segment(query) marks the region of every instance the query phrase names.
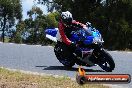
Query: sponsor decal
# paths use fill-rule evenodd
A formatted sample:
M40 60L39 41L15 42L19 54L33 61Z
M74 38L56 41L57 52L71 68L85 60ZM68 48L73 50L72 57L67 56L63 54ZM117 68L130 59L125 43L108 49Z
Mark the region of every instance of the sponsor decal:
M86 74L86 73L82 67L79 67L78 72L76 78L76 80L78 84L93 83L111 83L109 84L116 83L120 83L118 84L122 83L120 84L125 83L130 83L131 81L131 76L128 74Z

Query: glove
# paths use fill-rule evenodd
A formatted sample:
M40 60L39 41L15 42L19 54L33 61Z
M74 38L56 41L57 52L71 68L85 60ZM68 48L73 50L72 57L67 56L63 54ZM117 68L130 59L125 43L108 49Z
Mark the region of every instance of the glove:
M72 27L79 29L79 28L83 28L84 27L79 24L72 24Z

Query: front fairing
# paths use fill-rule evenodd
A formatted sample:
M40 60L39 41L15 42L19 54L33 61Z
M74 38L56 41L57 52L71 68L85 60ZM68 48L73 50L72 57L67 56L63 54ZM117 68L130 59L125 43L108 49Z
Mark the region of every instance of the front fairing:
M94 44L103 43L104 42L101 35L98 30L97 30L94 28L90 27L86 29L80 29L79 31L75 32L72 33L72 36L70 40L76 43L79 41L81 41L85 44L87 45L90 44Z

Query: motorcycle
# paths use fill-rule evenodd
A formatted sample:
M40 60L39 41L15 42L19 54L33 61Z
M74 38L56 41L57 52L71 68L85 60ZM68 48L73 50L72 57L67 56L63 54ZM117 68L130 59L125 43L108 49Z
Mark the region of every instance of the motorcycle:
M73 52L71 48L62 42L59 32L58 28L48 29L45 30L46 36L49 39L55 42L56 42L56 44L54 48L54 52L56 56L60 63L67 67L71 67L75 65L75 64L83 66L91 67L93 66L97 66L97 65L101 67L101 68L107 72L112 72L113 69L114 71L115 65L114 61L111 55L103 48L103 44L104 42L102 37L99 31L95 28L90 25L91 26L86 26L88 27L84 29L82 28L78 30L74 31L71 32L71 37L69 39L73 42L79 45L80 44L80 46L78 46L74 52Z

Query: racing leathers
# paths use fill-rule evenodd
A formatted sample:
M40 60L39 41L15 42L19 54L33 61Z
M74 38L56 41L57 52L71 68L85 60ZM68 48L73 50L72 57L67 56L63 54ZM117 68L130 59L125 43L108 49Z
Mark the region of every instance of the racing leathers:
M58 29L59 27L59 32L61 37L62 43L63 41L66 45L71 46L74 44L75 45L69 38L71 37L71 32L80 28L84 28L87 26L83 24L74 20L72 22L70 25L66 26L63 24L62 20L60 20L59 22L59 26ZM75 47L75 46L74 45L74 47Z

